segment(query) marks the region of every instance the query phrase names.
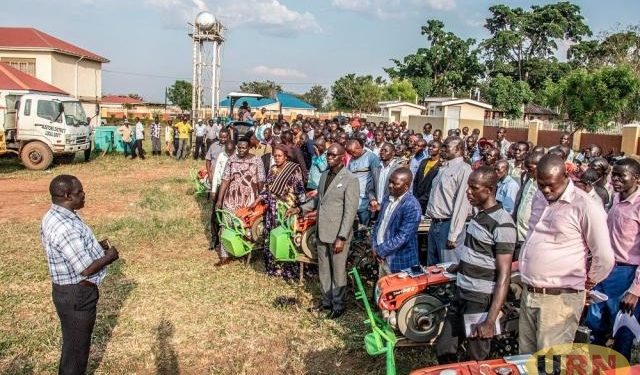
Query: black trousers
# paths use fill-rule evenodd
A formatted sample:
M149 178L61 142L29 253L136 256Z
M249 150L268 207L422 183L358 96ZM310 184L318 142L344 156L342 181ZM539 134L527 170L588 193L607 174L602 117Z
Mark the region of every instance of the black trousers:
M137 151L137 155L142 159L145 159L144 155L143 144L142 146L143 140L141 139L137 139L135 142L135 146Z
M487 312L491 303L490 297L482 302L464 300L458 292L449 306L442 331L436 342L436 353L440 364L450 363L456 361L455 357L459 347L466 337L464 322L464 315ZM477 361L486 360L489 356L491 348L491 339L468 338L467 347L467 355L468 359Z
M173 141L173 155L174 157L177 156L177 153L179 146L180 141L179 138L174 138Z
M58 374L62 375L73 374L85 374L88 362L91 340L91 336L96 320L96 309L99 296L98 288L94 286L77 285L60 285L52 284L52 298L61 323L62 335L62 349Z
M196 144L195 149L193 155L193 159L201 158L204 159L205 153L206 152L205 147L205 140L204 136L200 136L202 137L196 137Z
M216 213L216 209L215 207L217 199L217 192L211 197L212 203L213 201L212 214L210 219L211 229L211 237L210 248L212 249L216 247L220 243L219 241L220 227Z

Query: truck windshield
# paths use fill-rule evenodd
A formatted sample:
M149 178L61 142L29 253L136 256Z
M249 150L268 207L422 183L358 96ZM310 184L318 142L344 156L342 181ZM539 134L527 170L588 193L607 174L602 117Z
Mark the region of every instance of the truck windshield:
M88 125L87 120L86 114L80 102L63 102L64 114L67 125L77 126L80 125Z

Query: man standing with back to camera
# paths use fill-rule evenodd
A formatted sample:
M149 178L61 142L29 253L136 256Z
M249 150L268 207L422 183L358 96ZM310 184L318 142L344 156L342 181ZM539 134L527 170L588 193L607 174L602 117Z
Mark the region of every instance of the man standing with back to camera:
M52 280L52 298L61 323L62 337L62 348L58 374L85 374L87 367L92 333L96 318L96 308L99 297L98 286L106 276L106 267L119 258L118 251L109 245L108 241L98 242L92 231L75 212L84 207L85 197L82 184L76 177L69 175L59 175L51 181L49 189L52 200L52 206L43 218L41 228L41 238Z

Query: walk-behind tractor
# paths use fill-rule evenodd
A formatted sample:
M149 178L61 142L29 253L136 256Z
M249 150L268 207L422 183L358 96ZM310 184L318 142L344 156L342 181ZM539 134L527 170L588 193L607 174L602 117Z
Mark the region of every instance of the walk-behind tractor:
M287 205L278 201L277 210L277 220L278 226L270 232L269 241L269 250L277 261L313 263L317 262L316 235L316 220L317 212L313 211L306 214L286 216Z
M265 204L259 204L253 208L242 208L233 212L221 209L216 211L217 218L222 230L220 236L221 242L227 251L234 257L241 257L248 254L253 250L260 246L264 243L263 232L264 229L263 218L266 208Z
M445 319L448 306L455 294L455 283L456 275L446 271L450 264L441 264L436 266L426 267L416 266L401 272L383 277L376 284L374 298L380 310L379 314L373 312L369 303L367 294L362 283L358 270L354 267L350 272L356 283L356 299L362 302L368 315L365 322L371 326L372 332L365 336L365 347L370 356L385 354L387 359L387 374L395 374L394 350L396 346L432 345L441 331ZM512 282L508 298L504 305L500 319L502 334L493 339L491 356L500 357L518 353L517 336L520 292L521 288L517 282L519 275L516 268L512 274Z

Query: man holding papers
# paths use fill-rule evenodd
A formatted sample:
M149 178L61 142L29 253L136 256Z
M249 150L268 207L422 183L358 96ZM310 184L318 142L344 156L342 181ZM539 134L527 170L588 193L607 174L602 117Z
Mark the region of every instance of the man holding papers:
M457 286L456 295L449 308L442 332L436 344L437 359L440 364L457 362L458 345L468 336L468 354L471 360L484 360L488 358L491 346L491 338L498 333L497 319L508 292L512 258L516 240L516 229L512 218L496 201L495 195L498 178L496 172L490 167L483 166L472 172L468 179L467 198L476 211L468 226L464 245L460 253L460 259L457 269ZM469 333L465 332L465 320L471 322Z

